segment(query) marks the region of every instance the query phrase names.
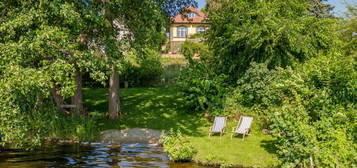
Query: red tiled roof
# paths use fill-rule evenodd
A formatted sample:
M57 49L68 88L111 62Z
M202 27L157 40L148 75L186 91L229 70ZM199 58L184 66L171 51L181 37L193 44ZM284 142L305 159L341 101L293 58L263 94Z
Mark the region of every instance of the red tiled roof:
M172 23L207 23L207 19L205 14L201 11L197 9L192 6L188 6L183 13L179 14L172 18ZM196 17L192 18L189 18L186 16L185 15L192 12L196 14Z

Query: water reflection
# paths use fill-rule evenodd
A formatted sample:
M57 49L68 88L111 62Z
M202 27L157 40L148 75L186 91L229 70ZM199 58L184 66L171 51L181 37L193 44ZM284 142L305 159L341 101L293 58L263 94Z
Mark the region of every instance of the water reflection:
M0 168L93 168L91 167L100 168L109 168L154 167L172 167L177 168L181 167L186 168L200 168L202 167L189 163L183 164L169 162L167 154L165 154L159 145L149 144L122 144L121 146L103 143L85 143L80 145L49 145L39 150L30 152L16 151L6 151L0 152Z

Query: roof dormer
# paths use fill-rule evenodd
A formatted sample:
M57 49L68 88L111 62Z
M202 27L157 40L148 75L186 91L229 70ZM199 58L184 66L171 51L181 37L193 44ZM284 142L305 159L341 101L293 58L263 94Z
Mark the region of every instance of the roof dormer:
M187 16L189 19L193 19L193 18L197 17L197 14L193 12L189 13L188 12Z

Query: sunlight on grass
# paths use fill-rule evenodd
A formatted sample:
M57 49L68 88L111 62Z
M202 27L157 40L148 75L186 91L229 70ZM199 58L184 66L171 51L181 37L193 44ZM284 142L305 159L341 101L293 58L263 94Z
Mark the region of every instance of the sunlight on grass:
M198 162L206 164L227 163L236 165L265 167L269 167L277 164L277 158L274 153L273 138L267 135L264 135L258 131L253 130L250 136L246 136L245 141L242 140L242 136L238 135L234 136L233 139L230 138L231 134L231 128L238 123L230 121L232 122L228 122L227 129L222 137L215 135L208 138L208 133L209 127L202 127L202 132L204 132L205 136L197 137L190 136L189 138L193 145L198 151L197 155L193 158Z
M107 121L107 114L108 105L107 98L107 89L84 89L85 105L88 107L90 115L98 117L98 126L101 131L111 129L136 128L134 127L157 129L159 130L180 129L183 134L187 135L198 152L194 159L196 162L211 163L229 163L237 165L267 167L276 164L277 160L275 155L271 136L263 135L253 121L252 135L246 137L244 142L239 135L230 140L230 132L232 127L236 126L237 122L230 120L227 125L226 133L221 139L218 134L210 138L208 136L208 131L211 124L203 117L185 112L182 99L175 88L129 88L121 90L121 99L123 116L119 119L115 121Z

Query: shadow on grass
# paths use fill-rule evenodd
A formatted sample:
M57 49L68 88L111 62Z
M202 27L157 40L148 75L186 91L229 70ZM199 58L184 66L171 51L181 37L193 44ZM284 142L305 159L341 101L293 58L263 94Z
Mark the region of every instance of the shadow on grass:
M174 88L137 88L121 89L121 96L122 110L123 114L120 119L113 121L107 120L108 103L107 98L107 89L101 89L97 88L95 89L84 89L85 105L91 116L98 118L98 123L101 130L113 129L136 128L134 127L155 129L162 130L168 130L172 128L176 130L180 129L184 134L194 136L203 136L198 129L205 122L201 118L194 115L185 113L183 109L183 99L179 96L178 91Z
M277 154L276 151L277 153L277 149L275 145L275 141L273 140L263 140L261 144L261 148L262 147L268 152L272 154Z

